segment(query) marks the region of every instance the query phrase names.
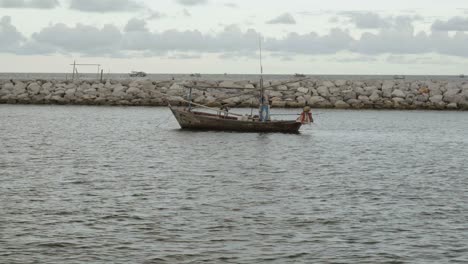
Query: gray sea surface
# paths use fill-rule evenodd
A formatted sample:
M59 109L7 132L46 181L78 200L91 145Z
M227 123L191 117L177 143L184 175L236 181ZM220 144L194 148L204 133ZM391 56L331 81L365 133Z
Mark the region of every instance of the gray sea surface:
M316 124L303 127L300 135L181 131L167 108L121 107L0 105L0 263L334 263L468 263L468 114L463 112L409 111L362 111L314 110ZM273 110L292 114L300 110Z
M199 77L194 77L189 74L149 74L145 77L130 78L128 73L107 73L103 75L103 79L122 80L126 80L130 79L137 80L143 80L148 79L156 81L169 80L202 80L219 81L223 80L238 81L248 80L257 81L260 75L256 74L203 74ZM393 80L396 78L403 78L407 80L435 80L458 81L462 81L466 80L464 76L454 75L383 75L317 75L309 74L305 77L321 80ZM39 80L70 80L73 78L71 73L0 73L0 80ZM266 74L264 78L267 80L284 80L301 79L301 77L295 77L294 74ZM81 73L74 77L79 80L97 80L101 78L97 73Z

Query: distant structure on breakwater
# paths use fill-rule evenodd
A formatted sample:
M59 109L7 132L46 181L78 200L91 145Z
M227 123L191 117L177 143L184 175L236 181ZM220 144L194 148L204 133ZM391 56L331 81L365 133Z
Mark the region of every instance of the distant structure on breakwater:
M104 82L87 80L77 81L35 80L0 80L0 104L62 104L97 105L154 106L166 106L168 101L176 105L187 93L185 86L195 86L192 97L194 102L211 106L218 106L225 102L232 107L249 107L256 103L251 100L257 93L258 83L251 81L209 81L200 79L196 81L192 80L164 81L138 80L108 80ZM266 82L264 86L272 86L267 92L274 108L295 108L307 105L316 108L360 109L395 109L468 110L468 81L461 79L457 81L435 80L341 80L327 81L315 79L296 80L283 85L281 81ZM226 96L231 98L223 100Z

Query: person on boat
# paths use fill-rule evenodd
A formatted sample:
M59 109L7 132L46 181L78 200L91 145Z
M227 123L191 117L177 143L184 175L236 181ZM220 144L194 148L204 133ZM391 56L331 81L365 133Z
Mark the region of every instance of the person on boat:
M221 107L220 108L220 115L224 115L224 117L227 117L229 113L229 109L230 111L228 104L226 103L222 103Z
M270 105L268 97L265 93L261 98L260 100L260 104L259 115L260 121L265 122L270 120Z
M314 122L311 111L311 108L309 106L305 106L302 113L300 115L297 119L296 121L301 123L304 124L309 124Z

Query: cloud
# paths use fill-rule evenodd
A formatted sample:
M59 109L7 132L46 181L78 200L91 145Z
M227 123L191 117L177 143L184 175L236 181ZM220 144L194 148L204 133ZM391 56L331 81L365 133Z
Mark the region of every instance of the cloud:
M191 17L191 13L186 9L182 9L184 10L182 12L185 17Z
M145 9L144 5L134 0L71 0L70 8L76 10L86 12L95 12L99 13L114 12L128 12L137 11Z
M176 2L182 5L186 6L190 6L203 5L208 3L208 1L206 0L176 0Z
M122 38L122 34L119 29L112 25L106 25L101 29L91 26L78 24L74 27L70 27L64 24L56 24L43 29L39 32L32 35L29 45L35 47L40 47L44 49L52 49L60 53L80 53L88 55L96 55L107 56L119 54Z
M146 27L146 22L143 20L135 18L134 18L130 20L129 20L127 24L124 29L125 32L147 32L148 30Z
M238 8L239 7L236 3L230 2L229 3L225 3L224 5L225 7L234 8Z
M389 20L385 19L378 14L377 13L367 12L344 12L342 14L350 18L351 22L354 23L357 28L362 29L371 29L388 28L391 24Z
M414 21L423 19L419 16L410 16L406 15L400 16L390 16L384 17L378 14L373 12L353 11L346 11L339 14L348 18L347 22L351 22L359 29L379 29L394 28L398 28L402 26L411 26ZM334 21L339 21L339 17L335 17Z
M444 21L438 20L433 23L432 27L431 27L433 31L468 31L468 18L458 17L454 17L446 21Z
M0 52L13 52L17 51L20 47L21 43L27 39L11 24L11 17L7 16L0 18Z
M287 13L285 13L281 15L268 21L267 20L267 24L296 24L296 22L294 18L291 14Z
M0 8L25 8L46 9L52 9L57 7L61 5L60 4L57 0L0 0Z
M249 56L255 54L258 48L258 32L252 29L244 31L236 25L226 26L221 32L205 34L197 30L189 30L183 31L174 29L158 32L149 30L144 20L137 18L130 19L122 31L114 25L107 25L100 27L79 24L72 26L61 24L49 25L27 39L12 26L10 17L2 17L0 25L0 50L11 53L20 54L34 54L38 55L59 53L66 54L79 53L77 54L114 57L125 56L137 57L142 56L158 56L170 54L221 54L225 58L245 54ZM463 32L452 33L441 31L435 31L431 33L415 32L414 28L407 19L395 20L393 27L364 33L359 37L352 36L350 32L337 28L324 35L313 32L305 34L291 33L283 37L265 37L263 48L267 52L291 56L300 55L318 55L337 54L341 52L346 52L366 57L385 55L407 55L440 54L468 58L468 50L465 45L468 41L468 34Z
M147 20L156 20L161 19L166 17L166 14L156 11L151 11L149 17L148 16Z
M357 55L359 56L346 57L340 58L336 58L335 61L340 62L348 63L365 62L375 62L379 60L374 56L362 55Z

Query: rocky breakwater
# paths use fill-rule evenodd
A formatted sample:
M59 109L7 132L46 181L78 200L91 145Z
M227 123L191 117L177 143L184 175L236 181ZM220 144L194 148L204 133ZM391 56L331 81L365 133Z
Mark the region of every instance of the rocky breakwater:
M183 86L199 86L193 89L192 99L197 103L212 106L218 106L222 103L226 103L233 107L248 107L256 104L257 90L258 83L250 81L199 81L195 82L190 80L180 81L115 81L109 80L105 82L80 81L16 80L0 82L0 103L15 104L65 104L100 105L166 106L168 101L174 104L179 104L181 99L186 97L188 91ZM265 86L271 86L267 91L273 107L301 107L308 105L316 108L363 109L401 109L468 110L468 82L460 81L441 81L391 80L381 81L373 80L351 81L343 80L333 81L313 80L309 79L285 84L280 81L267 82Z

